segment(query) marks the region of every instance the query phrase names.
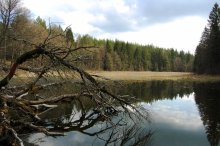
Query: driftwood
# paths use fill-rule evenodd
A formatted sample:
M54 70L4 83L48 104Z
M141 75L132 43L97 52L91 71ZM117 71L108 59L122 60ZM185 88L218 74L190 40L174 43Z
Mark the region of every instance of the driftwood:
M32 132L40 132L50 136L61 136L65 135L65 132L76 130L88 135L96 135L113 128L113 130L110 135L109 139L105 139L106 143L109 144L115 142L120 138L122 144L127 142L130 137L120 137L112 136L118 134L113 127L117 125L122 125L122 119L115 123L110 120L112 116L114 116L122 112L126 113L131 119L135 121L134 114L138 117L145 117L143 113L139 111L137 107L131 104L136 99L115 95L108 91L104 85L105 84L100 83L91 75L82 69L76 66L75 62L81 57L77 56L75 59L71 57L72 62L68 59L70 55L79 50L82 49L94 48L94 46L71 48L60 46L51 45L51 40L59 36L60 35L51 36L49 35L42 44L34 44L22 39L12 38L15 41L19 41L33 47L33 49L24 53L16 59L11 67L6 67L8 72L0 81L0 144L24 146L23 142L17 133L26 133L21 129L27 129ZM71 120L67 123L47 122L39 116L57 107L61 103L67 101L69 102L74 101L79 103L82 113L80 119L76 120ZM57 95L45 95L41 94L41 91L52 89L60 85L63 86L67 83L71 83L72 86L80 86L80 90L76 90L72 87L71 93L64 93ZM18 70L23 70L27 75L34 72L34 75L29 82L22 82L22 85L11 85L12 80ZM108 120L111 124L105 128L95 133L88 133L84 131L93 126L98 122ZM94 108L92 113L86 112L84 103L80 100L84 98L94 103ZM44 66L37 67L33 65L31 66L26 64L27 62L31 62L42 57L42 55L44 59L42 63ZM19 113L19 117L17 120L10 115L11 111ZM142 141L150 136L149 132L141 139ZM132 128L126 132L130 133L136 129ZM87 124L83 123L87 120Z

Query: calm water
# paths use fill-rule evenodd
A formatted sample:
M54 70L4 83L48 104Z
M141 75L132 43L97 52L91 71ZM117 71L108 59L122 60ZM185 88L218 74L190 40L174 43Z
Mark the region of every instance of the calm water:
M86 110L84 118L82 118L82 111L76 103L64 104L53 110L49 114L45 114L43 118L50 120L59 118L61 122L66 123L74 119L78 119L82 120L80 126L76 126L67 132L66 136L58 137L47 137L41 133L37 133L25 135L23 137L27 145L54 146L73 146L108 145L121 145L123 140L124 145L134 145L139 141L143 142L139 145L160 146L220 146L219 142L220 136L220 84L218 83L206 84L165 81L153 81L155 82L133 83L125 83L121 86L111 90L120 95L127 94L135 96L141 101L134 103L134 105L141 105L146 108L148 116L147 121L135 118L135 125L128 117L128 115L121 113L116 117L112 117L112 121L116 123L122 119L128 123L113 128L108 122L100 120L97 115L93 115L93 107L90 102L84 101L86 104ZM90 119L85 117L92 117Z

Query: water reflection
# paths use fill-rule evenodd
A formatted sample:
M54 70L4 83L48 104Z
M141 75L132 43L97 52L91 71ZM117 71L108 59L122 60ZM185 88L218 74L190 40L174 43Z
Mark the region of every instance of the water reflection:
M152 120L151 128L155 130L155 132L153 136L152 145L153 146L171 146L169 145L176 146L207 146L208 144L202 123L197 109L195 105L194 97L194 93L192 93L192 94L181 97L178 96L174 99L162 99L158 101L151 103L144 103L145 107L150 109L151 116Z
M42 133L37 133L24 136L23 138L26 142L25 146L26 145L54 146L67 145L95 145L99 146L106 145L125 145L129 146L142 145L146 145L152 134L152 133L148 128L143 126L145 122L148 123L147 117L141 117L134 113L122 112L118 113L114 113L114 111L102 110L106 113L101 113L93 105L93 100L88 101L88 99L82 99L76 102L67 104L63 104L47 113L42 114L40 117L46 121L47 125L45 125L50 132L62 132L67 135L63 137L45 137ZM108 116L106 119L105 115Z
M99 146L106 145L134 145L165 146L219 146L220 132L220 84L216 83L210 84L193 83L189 82L159 81L154 81L150 82L124 83L116 88L112 88L112 92L122 95L126 94L135 96L140 100L133 105L142 105L147 109L148 117L148 121L135 117L131 118L133 115L128 115L122 112L116 115L113 114L109 120L104 119L96 110L91 101L81 99L83 106L78 102L63 104L48 113L43 114L42 118L48 120L48 127L52 131L57 131L57 130L66 132L66 136L53 138L51 137L46 137L42 134L38 133L28 135L25 140L36 145L54 146L63 145L84 145L95 145Z
M152 102L163 99L174 99L177 97L183 97L184 95L188 95L192 93L193 91L193 84L189 82L184 82L166 81L150 81L146 82L138 82L124 83L122 88L117 88L117 90L112 91L119 94L127 94L132 95L146 102Z
M167 146L172 145L183 146L187 145L212 146L218 146L220 137L220 83L196 83L184 82L162 81L157 82L153 82L139 83L132 83L131 86L127 85L127 89L124 93L126 92L137 96L142 99L142 104L148 109L153 120L151 128L155 130L152 140L151 145L154 146Z
M207 85L202 84L198 84L194 86L195 96L195 100L198 107L199 112L205 128L207 136L207 138L210 144L210 146L217 146L219 145L220 135L220 84L218 83L214 83L210 84L205 84Z

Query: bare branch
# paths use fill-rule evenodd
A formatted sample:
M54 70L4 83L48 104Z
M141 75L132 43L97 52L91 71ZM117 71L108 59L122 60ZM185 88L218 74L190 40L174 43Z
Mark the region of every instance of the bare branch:
M144 116L132 102L137 99L116 95L108 91L107 87L96 79L102 77L95 75L91 75L79 67L78 67L76 62L80 59L76 53L80 50L84 50L98 48L94 46L72 48L62 44L59 46L52 43L55 38L64 37L62 33L54 33L50 27L48 34L41 44L36 44L33 43L24 39L11 38L12 40L17 41L33 49L26 52L17 58L12 66L7 68L8 73L0 82L0 98L3 104L0 109L6 115L12 113L16 113L17 117L9 116L8 122L4 122L3 126L11 127L7 130L12 131L15 140L22 145L22 142L15 133L23 128L31 131L28 132L40 132L50 136L63 136L65 132L73 131L77 131L90 136L96 136L106 142L106 145L114 143L126 142L130 140L131 137L121 136L122 132L115 128L119 126L125 126L126 124L122 117L116 121L118 114L121 114L132 119L134 124L136 119L133 115ZM71 112L76 112L57 118L49 118L44 116L60 107L65 102L73 102L75 106L80 110L77 111L71 110ZM20 83L14 83L16 86L10 87L13 78L16 72L22 70L26 73L27 78L23 79L19 77L14 80L21 80L21 85L17 85ZM88 129L102 122L106 126L94 132L88 132ZM135 127L133 127L123 132L130 136L134 136L134 130L141 130ZM105 139L98 136L106 132L109 133L109 137ZM92 107L88 107L87 102L91 103ZM65 86L68 86L68 91L65 91ZM34 75L28 78L32 72ZM3 139L8 139L3 135ZM139 144L136 140L134 144ZM71 58L70 54L75 56ZM25 80L30 79L30 81Z
M6 77L0 81L0 88L3 88L1 87L6 86L14 75L16 70L17 70L18 66L24 62L30 59L33 59L37 57L41 54L45 54L46 53L44 49L40 46L39 47L31 51L25 53L16 59L15 63L13 65L10 70L10 71Z

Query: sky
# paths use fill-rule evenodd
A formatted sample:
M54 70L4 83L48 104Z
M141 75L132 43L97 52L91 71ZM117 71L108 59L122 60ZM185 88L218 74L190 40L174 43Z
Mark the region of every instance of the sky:
M74 34L88 34L97 38L104 39L120 40L145 45L151 44L152 45L164 48L173 48L179 50L185 50L183 51L194 53L199 41L204 28L207 24L207 20L214 3L219 2L214 0L22 0L24 6L28 8L31 12L32 17L35 18L39 16L47 21L61 25L64 28L70 26Z

